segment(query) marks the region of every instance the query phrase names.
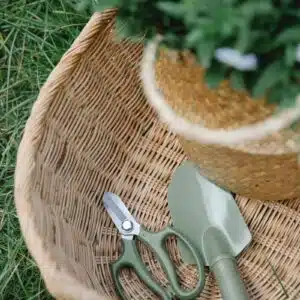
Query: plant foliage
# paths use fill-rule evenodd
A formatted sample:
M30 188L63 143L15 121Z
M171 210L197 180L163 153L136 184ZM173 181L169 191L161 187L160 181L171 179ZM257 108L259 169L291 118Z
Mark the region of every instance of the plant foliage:
M121 24L125 24L125 34L129 37L144 36L145 40L152 39L158 32L164 36L164 43L167 47L179 50L188 49L195 54L200 64L206 68L206 80L209 86L213 88L225 79L229 80L235 89L246 89L253 98L265 97L271 103L275 103L280 107L291 107L295 102L295 97L300 91L300 64L297 60L297 48L300 43L300 2L296 0L178 0L171 1L167 0L83 0L78 3L80 8L101 11L108 8L118 7L118 20ZM219 48L229 48L237 50L242 56L252 52L257 59L257 68L250 70L241 70L233 66L217 60L215 53Z

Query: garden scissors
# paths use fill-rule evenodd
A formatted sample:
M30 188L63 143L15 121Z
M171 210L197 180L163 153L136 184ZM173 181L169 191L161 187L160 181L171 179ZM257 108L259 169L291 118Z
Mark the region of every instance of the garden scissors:
M155 293L165 300L174 299L175 296L181 299L190 299L195 298L200 294L204 287L205 282L204 267L201 255L188 239L178 231L169 226L165 227L161 232L151 232L145 229L144 226L139 224L129 212L122 200L116 194L109 192L105 192L103 198L104 202L104 206L121 234L123 243L123 252L117 261L111 264L111 270L117 293L122 299L126 299L124 290L120 281L120 270L127 267L133 268L141 280ZM173 234L182 241L187 246L194 258L198 269L199 279L196 286L191 290L186 290L181 288L177 280L176 272L172 262L169 257L165 244L165 240ZM158 283L154 281L152 276L146 267L141 258L136 246L136 238L143 242L152 249L163 269L167 275L170 285L166 288L161 287Z

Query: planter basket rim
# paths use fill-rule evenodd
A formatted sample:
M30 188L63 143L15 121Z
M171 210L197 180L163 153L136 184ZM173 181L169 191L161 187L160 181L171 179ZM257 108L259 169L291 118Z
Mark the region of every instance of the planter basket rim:
M159 44L163 38L160 34L152 40L148 42L145 47L144 55L141 62L141 77L144 90L150 104L155 110L162 121L175 133L184 136L184 138L206 144L211 144L225 146L232 146L253 141L261 140L268 136L288 127L300 118L300 95L297 96L295 107L286 109L273 116L268 117L264 120L250 125L246 125L235 129L210 129L199 124L194 123L187 119L178 115L166 101L162 92L158 89L156 84L154 67L156 54Z

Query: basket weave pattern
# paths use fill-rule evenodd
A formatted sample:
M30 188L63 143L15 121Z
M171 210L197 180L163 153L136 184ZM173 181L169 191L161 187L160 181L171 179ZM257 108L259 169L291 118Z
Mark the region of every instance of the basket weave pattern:
M151 230L156 231L171 223L166 197L168 184L175 169L186 157L177 138L158 119L144 97L139 78L139 64L143 49L142 45L113 41L113 30L115 10L109 10L103 13L96 13L51 74L41 91L26 126L18 154L15 187L15 200L22 230L29 249L39 267L48 289L56 299L73 300L116 299L114 288L108 264L118 258L121 250L120 236L102 205L102 192L111 191L119 194L137 220ZM250 299L285 299L285 293L273 272L272 265L291 299L300 299L300 250L300 201L283 201L278 203L257 201L237 196L238 204L254 237L253 244L237 259L240 271L250 295ZM195 268L184 264L177 249L175 239L167 241L167 246L176 265L183 286L192 287L198 278ZM127 270L122 273L122 282L130 299L156 299L155 295L150 292L132 272ZM143 245L139 245L141 255L156 279L165 285L167 280L152 252ZM206 270L207 279L204 291L199 299L220 299L219 290L212 275Z

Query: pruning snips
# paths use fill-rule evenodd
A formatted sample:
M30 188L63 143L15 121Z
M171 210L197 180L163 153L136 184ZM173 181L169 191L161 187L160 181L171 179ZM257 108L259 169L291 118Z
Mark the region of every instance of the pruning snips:
M175 297L182 299L190 299L195 298L200 294L204 287L205 282L204 265L201 256L197 250L185 236L170 226L165 227L164 229L158 232L151 232L145 229L143 225L139 224L129 212L122 200L115 194L107 191L104 195L104 205L113 222L121 234L123 243L123 251L119 259L111 264L111 270L117 293L122 299L126 299L124 290L120 281L120 270L128 267L133 269L142 281L156 294L165 300L173 299ZM191 290L186 290L180 287L177 277L174 265L169 257L165 244L166 239L172 235L180 239L188 248L193 255L195 259L199 275L199 279L195 287ZM165 288L155 281L142 260L136 246L137 238L151 248L167 276L169 281L169 286Z

